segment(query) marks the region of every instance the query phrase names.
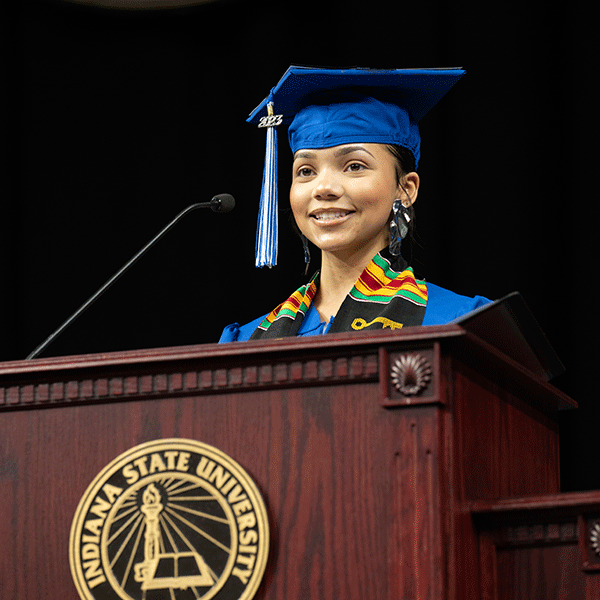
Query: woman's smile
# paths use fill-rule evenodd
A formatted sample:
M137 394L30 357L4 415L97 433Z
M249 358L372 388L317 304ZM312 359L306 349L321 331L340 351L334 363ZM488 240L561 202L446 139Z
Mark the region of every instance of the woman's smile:
M320 224L323 225L332 225L340 223L344 221L355 212L351 210L339 209L332 208L330 209L317 209L309 215Z

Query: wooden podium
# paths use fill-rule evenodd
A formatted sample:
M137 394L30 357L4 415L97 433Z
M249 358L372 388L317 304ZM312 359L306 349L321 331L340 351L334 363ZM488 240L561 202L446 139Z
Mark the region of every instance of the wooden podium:
M215 447L239 463L257 485L267 506L270 534L268 565L254 598L274 600L340 599L351 600L490 600L600 597L600 494L559 495L558 409L575 406L570 399L458 324L435 327L220 345L209 345L23 361L0 364L0 537L2 541L0 596L3 600L78 600L69 565L69 535L77 505L95 476L118 456L145 441L173 438L196 440ZM576 583L578 596L544 592L545 573ZM544 562L546 547L558 548L570 560L560 565ZM195 598L186 591L170 589L163 598ZM592 530L598 524L597 554Z

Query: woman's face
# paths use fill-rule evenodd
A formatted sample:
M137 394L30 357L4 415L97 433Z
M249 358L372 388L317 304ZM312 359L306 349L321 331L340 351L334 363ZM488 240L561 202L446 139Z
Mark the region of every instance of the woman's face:
M362 253L368 254L370 258L389 243L389 222L394 199L407 197L397 182L395 158L384 145L366 143L341 145L331 148L312 150L300 150L295 154L293 166L293 178L290 193L291 207L297 224L302 233L322 251L340 255Z

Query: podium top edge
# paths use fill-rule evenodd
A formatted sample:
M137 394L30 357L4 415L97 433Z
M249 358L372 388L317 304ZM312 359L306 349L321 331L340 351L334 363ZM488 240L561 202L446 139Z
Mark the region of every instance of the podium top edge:
M410 327L400 330L383 330L372 332L327 334L322 336L309 336L298 338L281 338L273 340L234 342L223 344L212 343L195 345L152 348L101 353L36 358L29 360L25 359L0 363L0 376L59 370L86 369L112 365L112 366L174 361L212 359L229 356L233 358L248 355L253 355L260 351L262 355L285 352L298 352L328 348L332 350L348 348L366 347L384 344L400 344L458 337L466 334L465 329L456 323L447 325Z

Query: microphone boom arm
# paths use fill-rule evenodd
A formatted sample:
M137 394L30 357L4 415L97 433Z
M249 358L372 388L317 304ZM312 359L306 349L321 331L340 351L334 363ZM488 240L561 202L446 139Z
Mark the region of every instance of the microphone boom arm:
M139 258L158 241L176 224L186 215L193 210L200 208L210 208L216 212L227 212L233 208L234 201L233 197L223 194L213 198L210 202L198 203L189 206L181 212L154 237L117 272L108 280L74 313L55 331L51 335L26 357L27 360L35 358L49 345L74 321L86 310L110 287L132 266L136 263Z

